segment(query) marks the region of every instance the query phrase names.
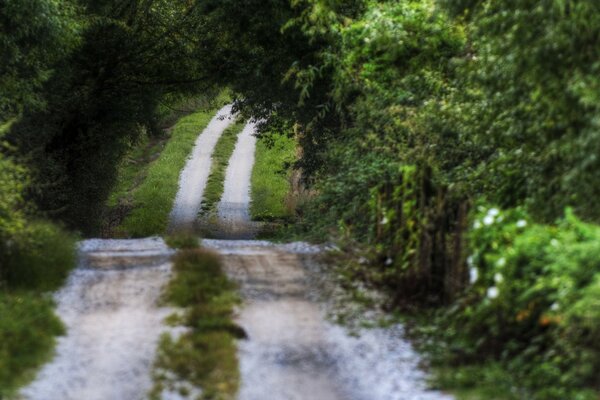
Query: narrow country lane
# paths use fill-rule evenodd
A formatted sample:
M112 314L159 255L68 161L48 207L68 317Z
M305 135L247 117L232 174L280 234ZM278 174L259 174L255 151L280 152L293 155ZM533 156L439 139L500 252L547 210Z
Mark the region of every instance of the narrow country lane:
M239 400L447 400L451 397L426 389L425 375L419 368L420 359L407 341L402 338L402 328L363 330L358 337L351 336L346 330L327 321L323 307L314 299L315 289L310 283L309 274L302 261L303 257L319 251L318 247L300 243L279 245L263 241L238 239L254 237L255 229L249 217L251 171L254 160L254 125L249 123L240 135L227 170L224 194L219 205L218 224L223 227L219 235L230 240L203 240L203 246L214 250L222 255L227 274L240 285L243 301L237 316L237 323L247 332L248 338L239 342L241 385Z
M203 246L222 255L227 274L239 284L243 301L236 314L236 320L249 337L238 342L241 382L239 400L449 400L447 395L426 389L426 374L419 369L420 357L403 337L402 326L383 329L363 329L356 336L327 320L325 306L317 300L318 287L311 283L313 274L305 262L320 251L319 247L301 243L276 244L253 239L257 231L249 214L251 173L254 162L256 140L254 123L248 123L240 135L226 171L223 196L218 206L216 236L220 239L203 239ZM159 305L160 293L172 275L170 259L173 252L160 237L130 240L85 240L80 243L80 265L71 275L66 286L55 295L58 306L57 312L68 328L67 335L59 339L55 358L40 371L35 381L20 393L24 400L145 400L152 385L151 371L160 335L175 329L166 327L164 320L173 310ZM221 133L229 124L230 105L221 110L199 137L192 155L180 177L180 186L171 215L170 229L176 231L193 229L210 168L212 150ZM186 398L184 394L169 393L169 400Z
M54 359L40 370L34 382L21 391L20 398L27 400L145 400L152 384L151 371L159 337L163 332L172 331L165 326L164 320L173 310L157 305L162 291L171 276L170 257L174 252L159 238L125 240L95 239L81 241L79 248L79 265L71 274L65 287L56 293L57 313L68 329L66 336L59 338ZM231 122L231 105L222 108L198 137L190 158L180 176L180 187L170 218L171 229L188 229L195 220L210 169L212 152L218 139Z
M196 141L195 146L186 165L180 174L179 183L179 189L170 216L169 231L191 230L197 217L211 167L211 158L215 145L225 129L234 121L231 115L232 106L228 105L223 107L211 121Z
M256 141L256 124L250 121L240 133L226 172L223 195L217 207L218 221L218 231L215 235L233 239L242 239L252 237L255 232L250 217L249 210L251 179L252 168L254 164Z
M243 300L236 322L246 330L248 338L239 342L239 355L242 382L238 400L451 400L449 396L426 389L426 375L419 367L420 357L403 337L402 326L383 329L364 329L352 336L345 328L329 322L323 305L316 300L318 291L303 260L319 251L318 247L300 243L278 244L253 240L205 240L202 245L221 253L227 272L240 286Z

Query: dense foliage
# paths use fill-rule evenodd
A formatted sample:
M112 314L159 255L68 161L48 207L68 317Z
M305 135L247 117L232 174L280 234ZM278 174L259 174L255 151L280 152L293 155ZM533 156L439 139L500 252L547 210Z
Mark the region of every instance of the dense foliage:
M114 181L116 166L130 142L143 130L157 132L156 117L160 102L180 93L193 93L213 83L202 80L195 61L193 41L187 35L197 22L190 15L195 6L186 1L83 1L67 3L77 10L70 28L77 27L75 42L70 48L54 44L64 50L64 54L55 54L51 67L39 73L44 79L35 95L43 107L25 107L7 137L17 148L17 152L31 168L34 185L30 195L43 212L87 233L92 233L97 227L103 204ZM17 25L14 29L27 31L29 19L11 19L11 7L2 8L3 15ZM62 2L38 0L50 8L57 7L63 11ZM34 55L24 44L18 48L23 52ZM6 79L17 85L19 81L6 74ZM11 34L5 34L6 38L17 39ZM18 98L12 98L13 104L19 104ZM26 66L18 65L19 72ZM62 24L69 22L62 18Z
M480 206L475 214L469 238L469 286L463 297L453 305L440 321L443 328L439 333L448 345L448 349L438 348L436 353L455 362L490 360L497 360L520 381L520 397L536 399L597 399L597 393L583 389L599 385L597 372L600 367L600 349L597 342L600 313L598 306L598 284L600 280L600 226L580 222L569 209L565 218L557 225L544 225L532 223L530 217L521 209L502 211L497 208L487 208Z
M296 126L304 153L299 165L319 194L303 213L307 229L333 233L363 248L368 260L357 277L386 288L396 304L424 302L453 304L454 311L448 318L456 328L455 340L474 352L454 359L461 362L500 360L539 398L555 399L573 396L572 388L597 385L588 371L597 370L597 351L585 338L594 333L581 319L567 317L575 309L589 321L597 318L590 298L595 282L590 271L596 237L577 234L583 229L592 232L595 228L572 219L556 225L538 225L561 219L565 206L571 206L582 220L598 223L597 198L598 127L599 4L591 0L571 1L489 0L335 1L252 2L252 13L233 13L233 2L212 3L204 17L213 32L206 32L213 57L227 60L226 67L214 72L244 98L238 104L258 117L268 118L267 125ZM511 242L485 247L469 220L469 209L484 198L504 208L518 207L529 225L522 233L513 222L500 234ZM476 248L483 260L507 257L515 245L522 257L502 277L506 290L491 286L496 273L482 263L480 283L470 286L467 256ZM572 283L573 298L565 302L562 328L556 328L556 313L543 311L555 304L558 285ZM553 237L566 242L568 259L550 251ZM507 295L494 302L485 297L489 287ZM236 37L235 46L217 42L217 38ZM520 322L514 319L528 310L532 314ZM481 300L479 308L465 305ZM230 17L226 23L218 23L225 14ZM569 352L585 358L574 360Z
M44 99L39 95L38 90L52 72L52 64L64 56L74 44L78 27L73 18L74 9L71 4L63 0L3 0L0 4L0 55L2 62L0 69L0 121L19 112L25 107L41 107Z
M0 69L0 90L9 95L0 100L0 119L18 118L7 136L20 160L31 168L32 188L25 193L47 214L86 232L93 232L101 207L112 184L117 163L138 131L154 131L158 107L165 99L217 85L229 85L238 97L236 107L261 121L265 132L294 132L303 150L297 165L316 196L298 213L305 228L340 238L363 251L366 261L358 277L389 292L392 305L422 304L451 306L441 325L449 328L448 342L460 349L453 362L494 361L517 376L529 395L541 399L586 398L577 387L598 387L591 371L598 370L597 323L598 268L595 262L600 213L594 203L599 194L600 108L600 3L595 0L246 0L212 0L182 1L150 0L104 1L29 0L21 2L5 1L0 8L2 31L0 48L7 61ZM1 167L0 212L11 227L23 225L21 168L8 161ZM471 205L490 203L499 207L480 211ZM562 216L567 206L578 216Z

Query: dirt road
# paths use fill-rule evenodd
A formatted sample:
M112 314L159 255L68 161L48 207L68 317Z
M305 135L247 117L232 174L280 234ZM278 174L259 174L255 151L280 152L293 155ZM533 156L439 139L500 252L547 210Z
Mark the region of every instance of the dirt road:
M225 129L233 122L233 118L231 114L232 106L228 105L220 109L204 130L198 137L189 159L181 173L179 179L179 189L169 219L169 231L184 230L191 230L196 220L200 207L209 174L211 169L212 155L215 145Z
M239 138L226 175L225 191L219 207L219 224L232 229L220 229L220 236L231 240L205 240L202 245L221 253L227 273L240 285L243 301L236 318L249 337L239 342L241 381L239 400L445 400L450 397L426 389L425 375L418 367L420 359L402 335L402 327L361 330L357 336L327 320L324 305L316 300L319 289L304 261L320 249L301 243L279 244L253 240L232 240L252 237L256 231L248 213L251 169L254 159L254 125L249 123ZM57 312L68 328L67 335L59 339L55 359L42 369L33 383L21 392L23 399L31 400L144 400L151 386L151 369L159 336L168 330L163 320L172 310L159 306L160 292L171 276L170 251L160 237L131 240L87 240L80 244L81 263L72 274L66 286L55 295L58 306ZM196 148L180 179L180 189L171 216L171 228L187 228L194 223L210 167L210 154L219 135L229 122L216 118L198 139ZM184 399L184 395L171 393L167 400ZM229 113L227 107L219 113Z
M311 272L302 261L319 249L302 243L279 245L261 241L204 240L203 245L222 254L227 272L240 286L244 301L237 316L237 323L245 329L248 339L239 342L239 356L242 382L238 400L447 400L451 398L441 393L427 390L425 382L426 374L419 369L420 357L402 336L402 326L383 329L364 329L352 336L349 331L328 321L325 306L319 302Z

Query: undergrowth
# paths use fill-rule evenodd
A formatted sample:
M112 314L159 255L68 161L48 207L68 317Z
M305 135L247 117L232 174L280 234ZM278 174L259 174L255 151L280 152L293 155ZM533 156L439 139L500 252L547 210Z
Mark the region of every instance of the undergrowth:
M565 217L552 225L535 223L523 209L502 209L479 206L474 214L468 240L470 253L467 259L469 284L460 297L444 308L428 313L426 318L419 318L414 331L423 350L430 355L435 374L434 384L443 388L470 395L465 399L486 398L548 400L575 399L579 400L598 399L600 384L597 372L600 367L600 349L598 343L600 320L600 228L596 225L584 223L567 210ZM495 397L476 396L472 393L494 393Z
M168 246L174 249L193 249L198 247L199 243L199 238L195 235L183 232L179 233L175 233L165 237L165 241Z
M167 334L162 337L159 345L154 374L155 384L150 397L158 400L165 392L175 392L185 397L205 400L212 399L226 400L235 398L239 384L239 374L235 340L245 336L243 330L232 322L233 307L239 302L235 286L224 274L219 257L215 254L201 249L181 250L175 257L174 262L175 275L166 290L166 301L185 310L182 315L176 314L171 318L171 322L178 325L183 325L188 329L180 336L175 338Z
M17 388L27 383L32 379L37 368L44 362L50 359L55 342L55 337L64 333L64 327L53 311L53 303L50 298L30 291L10 291L0 290L0 398L8 398L16 392Z

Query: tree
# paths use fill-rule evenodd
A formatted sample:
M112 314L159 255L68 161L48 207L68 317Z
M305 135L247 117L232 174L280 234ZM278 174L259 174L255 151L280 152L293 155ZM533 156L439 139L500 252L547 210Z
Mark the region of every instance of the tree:
M0 5L0 57L1 61L0 70L0 122L17 114L25 107L40 106L43 102L37 92L43 83L52 74L52 64L66 54L73 45L76 37L77 25L74 20L74 7L66 0L1 0Z

